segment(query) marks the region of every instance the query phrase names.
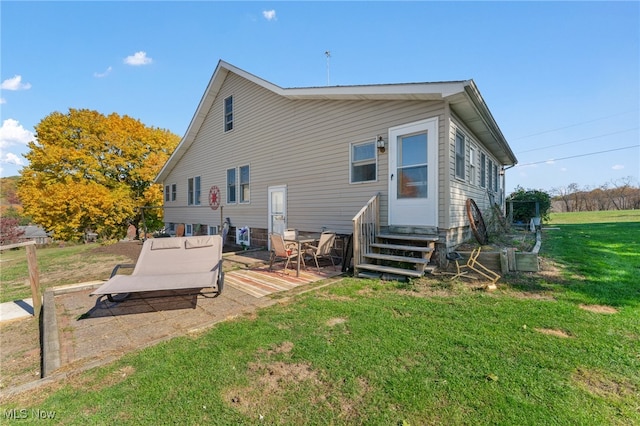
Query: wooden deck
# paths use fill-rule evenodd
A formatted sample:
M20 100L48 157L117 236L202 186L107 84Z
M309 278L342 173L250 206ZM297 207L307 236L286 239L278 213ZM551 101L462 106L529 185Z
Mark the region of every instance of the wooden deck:
M228 285L258 298L263 297L278 292L289 290L306 284L337 276L341 274L341 269L337 265L335 271L331 266L325 267L321 267L319 272L315 267L309 267L300 271L300 276L296 277L295 269L287 269L287 275L283 274L282 266L274 266L273 271L269 271L267 266L256 268L235 270L225 273L224 284Z

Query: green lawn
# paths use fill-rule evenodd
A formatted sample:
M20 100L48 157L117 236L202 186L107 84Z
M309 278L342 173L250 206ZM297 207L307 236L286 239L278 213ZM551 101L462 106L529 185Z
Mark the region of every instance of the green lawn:
M54 388L30 392L28 402L4 402L2 412L11 408L55 411L57 421L64 424L337 424L395 425L444 424L577 425L640 424L640 247L637 239L640 222L615 224L559 225L559 230L544 231L543 256L557 263L557 272L547 267L542 274L520 274L501 279L498 292L488 293L456 281L425 279L406 284L347 278L331 286L295 297L292 301L261 310L258 315L224 323L199 336L175 339L127 356L109 366L91 370ZM583 309L586 305L608 311L601 313Z
M57 247L38 248L36 252L41 287L44 291L48 287L109 278L110 272L116 264L130 261L126 257L107 254L95 254L90 252L96 247L95 243ZM7 302L31 297L30 285L24 282L29 279L25 248L0 251L0 302Z
M549 224L553 225L562 224L598 223L609 223L632 222L640 222L640 210L612 210L610 211L576 212L552 213L551 212Z

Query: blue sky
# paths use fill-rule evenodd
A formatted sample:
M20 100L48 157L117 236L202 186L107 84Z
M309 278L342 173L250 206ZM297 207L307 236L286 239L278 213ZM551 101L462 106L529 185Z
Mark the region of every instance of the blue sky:
M183 136L219 59L283 87L421 82L474 79L501 129L519 159L519 165L507 171L507 193L518 185L527 188L549 190L575 183L586 189L631 176L636 185L640 179L640 2L159 2L0 2L1 35L0 177L16 175L26 160L22 157L39 121L54 111L67 112L69 108L88 108L107 114L114 112L139 119L146 125L164 128ZM328 74L325 51L331 51Z

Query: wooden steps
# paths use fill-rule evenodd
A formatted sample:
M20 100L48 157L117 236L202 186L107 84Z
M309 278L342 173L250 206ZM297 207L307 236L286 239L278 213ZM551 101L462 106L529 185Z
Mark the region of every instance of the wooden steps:
M435 243L439 240L438 236L419 234L383 233L376 236L376 241L369 245L367 253L363 253L364 263L357 265L358 270L363 272L358 276L369 277L373 276L388 277L392 279L403 278L418 278L436 268L428 266L432 255L435 249Z

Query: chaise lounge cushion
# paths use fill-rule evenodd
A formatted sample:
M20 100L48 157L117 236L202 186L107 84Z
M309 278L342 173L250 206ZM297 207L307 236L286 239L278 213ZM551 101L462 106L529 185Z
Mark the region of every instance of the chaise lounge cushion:
M148 291L188 289L211 287L219 294L222 290L224 275L222 271L222 239L219 235L209 236L183 237L152 239L145 241L132 275L121 275L115 274L118 268L114 269L112 277L100 287L91 293L91 295L108 295Z

